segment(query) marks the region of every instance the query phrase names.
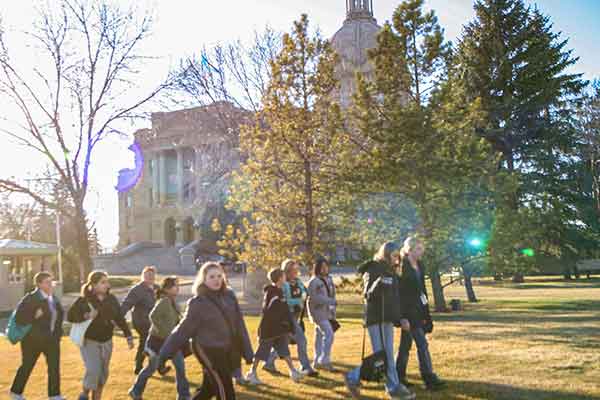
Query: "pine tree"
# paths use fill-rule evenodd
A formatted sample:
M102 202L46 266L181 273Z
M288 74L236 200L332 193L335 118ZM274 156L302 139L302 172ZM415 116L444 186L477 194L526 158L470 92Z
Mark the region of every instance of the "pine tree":
M346 155L347 139L339 106L333 100L337 83L333 73L338 58L329 43L318 36L310 36L308 17L303 15L290 34L284 35L282 50L272 64L272 79L263 101L264 107L260 112L257 125L244 127L240 135L240 148L246 158L234 179L229 205L243 214L248 214L251 223L244 230L243 252L240 258L248 262L251 267L266 267L278 264L282 259L295 255L309 261L327 249L331 231L331 202L335 191L340 159Z
M436 310L446 309L440 273L455 261L447 252L448 241L464 241L462 231L454 228L461 215L452 211L467 200L474 205L478 186L484 186L493 161L488 146L474 134L481 118L479 101L465 102L463 89L459 80L447 79L448 44L444 43L443 35L433 12L423 13L423 1L411 0L400 5L394 14L393 25L386 24L378 38L378 46L369 53L375 68L374 78L370 83L359 76L352 124L364 144L361 156L355 158L356 166L351 170L357 172L355 179L366 179L373 191L400 193L417 213L418 223L414 228L424 239L428 248L425 261L431 278Z

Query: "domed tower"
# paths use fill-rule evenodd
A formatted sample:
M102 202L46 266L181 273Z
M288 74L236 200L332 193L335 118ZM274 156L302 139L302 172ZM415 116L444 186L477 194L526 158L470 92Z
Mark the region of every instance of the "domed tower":
M381 29L373 15L373 0L346 0L346 18L343 25L334 35L331 41L333 47L340 56L340 63L336 72L340 81L339 97L341 106L346 109L351 103L351 98L356 88L355 75L358 70L368 76L373 72L373 66L369 63L367 51L377 46L376 37Z

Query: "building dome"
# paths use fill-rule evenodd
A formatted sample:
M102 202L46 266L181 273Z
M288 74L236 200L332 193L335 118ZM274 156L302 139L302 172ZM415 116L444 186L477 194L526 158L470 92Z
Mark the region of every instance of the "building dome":
M355 90L355 75L357 71L365 74L368 76L372 73L373 67L369 62L367 53L369 49L376 47L377 43L377 35L381 29L373 15L372 0L346 0L346 19L343 25L334 35L331 40L333 47L340 57L340 62L336 72L340 81L340 104L345 108L349 106L351 102L351 97Z

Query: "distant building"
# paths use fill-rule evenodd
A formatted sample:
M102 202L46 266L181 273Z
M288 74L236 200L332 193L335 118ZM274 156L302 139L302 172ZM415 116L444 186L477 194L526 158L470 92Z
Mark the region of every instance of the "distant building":
M240 159L236 144L237 138L233 138L226 132L236 132L236 127L250 116L249 112L235 107L231 104L220 102L208 106L165 113L152 113L152 128L136 131L135 138L143 155L141 176L132 189L119 193L119 249L126 249L121 260L104 257L96 257L96 264L110 270L114 267L127 269L124 258L157 246L180 249L180 254L190 262L198 253L216 251L214 241L209 239L210 222L224 212L223 206L226 200L230 173L239 167ZM355 75L357 71L370 75L373 68L368 61L367 50L376 46L376 36L380 29L373 15L373 0L346 0L346 17L343 25L332 38L332 45L340 55L340 64L336 72L341 82L339 93L340 104L345 108L350 105L355 86ZM120 185L126 185L137 175L135 170L122 170L119 177ZM348 256L349 249L340 248L336 257L343 259ZM191 267L182 261L180 267L190 271ZM138 257L137 264L152 261ZM171 256L169 263L176 259Z

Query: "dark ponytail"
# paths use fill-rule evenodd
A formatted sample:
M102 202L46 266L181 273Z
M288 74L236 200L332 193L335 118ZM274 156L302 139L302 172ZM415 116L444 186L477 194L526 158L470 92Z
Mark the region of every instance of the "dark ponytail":
M89 273L86 283L82 286L81 291L81 297L89 297L93 295L92 291L94 286L100 282L104 278L108 278L108 274L106 272L97 270Z
M178 278L175 276L171 276L163 279L159 288L157 289L156 294L157 300L161 298L166 296L166 291L170 289L178 284Z

